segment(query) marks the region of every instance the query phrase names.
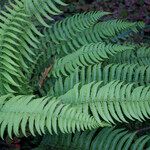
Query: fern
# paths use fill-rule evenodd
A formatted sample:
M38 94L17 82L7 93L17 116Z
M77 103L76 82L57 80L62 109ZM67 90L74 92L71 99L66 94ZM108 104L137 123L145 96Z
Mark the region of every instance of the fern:
M1 94L7 92L5 91L12 92L16 92L9 86L13 86L19 90L26 84L27 80L22 71L26 71L27 67L26 63L24 61L23 56L26 55L26 60L28 57L31 61L31 59L27 53L27 49L24 48L23 45L24 44L20 45L17 43L23 43L25 39L22 36L23 30L24 30L20 24L22 24L23 22L27 27L29 23L28 20L28 16L24 13L23 9L23 5L21 2L20 6L14 5L13 9L6 7L8 11L8 12L1 11L1 14L0 19L2 20L0 32L1 36L0 40L1 46L1 59L0 63L1 71L0 77L1 81ZM18 21L21 23L19 24L18 25ZM22 68L19 67L22 66ZM23 85L20 84L23 83Z
M107 21L99 22L89 29L88 29L83 33L82 31L81 35L78 36L82 37L80 39L82 43L83 40L82 39L86 40L84 41L89 43L93 42L104 41L107 39L107 42L110 38L110 40L114 38L118 35L122 33L123 32L130 30L129 29L135 32L138 32L137 28L141 28L143 27L140 22L136 24L137 23L132 23L119 20L109 20ZM90 34L90 36L87 35Z
M106 15L110 14L106 12L89 12L91 13L83 14L78 14L71 17L69 17L61 21L56 22L53 26L47 29L44 33L46 40L42 40L47 43L48 43L48 46L59 53L63 51L63 52L67 54L73 52L71 51L75 51L86 44L95 43L102 41L107 38L108 39L109 37L113 38L117 36L120 32L131 29L137 32L137 28L142 28L143 26L142 22L136 23L131 23L123 21L115 20L103 22L96 23L97 20L101 17L105 15ZM107 35L103 35L103 31L108 28L111 30L107 33ZM106 27L105 29L102 27Z
M55 22L52 16L61 14L60 6L66 6L65 3L59 0L15 0L9 3L10 6L5 5L6 11L2 10L0 14L0 135L2 139L7 135L11 138L15 136L19 137L20 135L27 136L31 135L36 136L46 134L45 138L51 140L49 144L54 144L55 147L65 144L64 149L111 149L138 149L149 148L149 136L139 136L136 132L132 133L124 129L118 129L118 125L128 125L145 122L149 119L150 113L150 75L149 44L143 44L129 43L125 40L133 33L138 33L139 29L143 28L144 24L140 22L135 23L121 20L105 18L111 13L95 11L73 15L61 20ZM109 128L104 126L117 126ZM99 127L106 127L100 130Z
M72 73L68 76L64 78L62 77L57 78L54 84L55 85L50 88L54 91L50 93L53 94L56 96L62 95L63 94L74 87L74 85L80 82L81 84L82 85L87 84L94 81L95 82L103 81L103 84L106 84L114 80L118 80L123 81L126 83L135 83L133 84L137 87L142 85L143 87L144 85L149 86L150 84L150 76L149 78L150 72L150 67L148 66L140 66L137 64L130 64L132 65L126 64L110 64L103 67L103 65L102 63L98 63L100 64L91 65L87 67L83 66L80 70L79 67Z
M47 97L37 98L36 99L34 95L23 95L13 96L9 98L9 94L4 96L0 97L1 102L3 106L0 110L0 130L0 134L2 138L5 130L7 126L7 130L8 134L12 139L12 133L14 133L17 137L19 134L19 127L21 127L22 135L27 136L26 132L26 128L28 127L31 134L35 136L35 131L39 134L44 134L46 129L52 134L52 132L58 133L58 127L60 131L64 133L73 132L76 130L80 131L81 129L83 130L91 128L95 128L99 126L104 126L108 124L102 123L101 125L97 123L95 119L87 114L84 114L76 111L76 109L70 108L69 109L69 105L64 105L54 98Z
M63 149L61 150L66 150L70 149L71 150L75 149L80 150L87 150L92 149L90 150L100 149L109 150L107 149L114 150L121 150L121 149L125 150L130 149L135 150L140 149L138 150L143 150L143 148L148 148L150 138L148 135L144 135L140 137L138 137L138 132L129 132L122 128L118 129L112 128L110 128L107 127L100 130L87 131L83 132L78 132L75 134L65 134L50 136L52 135L45 135L43 139L38 148L33 149L35 150L39 150L44 149L55 148L56 150Z
M100 18L105 15L110 14L106 12L88 12L90 13L77 14L71 17L69 17L61 21L56 22L53 26L45 30L44 34L47 42L49 43L49 46L55 48L55 49L59 54L61 51L61 50L66 53L68 53L68 50L75 51L75 48L72 46L74 45L80 46L79 45L76 40L78 34L89 28L95 24L99 18ZM73 41L73 45L72 44Z
M140 65L145 65L149 66L150 62L149 61L150 47L148 46L143 46L143 45L139 47L135 50L137 51L132 51L130 50L120 53L117 54L116 57L112 57L110 60L110 62L121 63L127 63L131 64L135 63L136 65L136 63Z
M40 0L36 0L30 1L26 0L22 2L24 2L25 9L27 13L27 14L31 15L36 18L39 22L40 23L44 26L46 27L50 27L49 26L45 21L43 18L44 17L48 19L49 20L53 20L53 18L51 18L49 14L53 15L57 15L63 12L59 10L56 6L57 5L61 5L66 6L66 4L60 0L49 1L49 0L44 1Z
M110 58L109 57L108 55L114 55L118 52L124 51L129 49L133 49L135 47L131 46L112 45L110 44L106 45L103 43L98 43L96 44L92 44L83 46L82 48L75 52L62 58L56 62L54 66L53 71L54 76L60 76L60 71L63 75L67 75L66 71L67 72L71 73L72 72L79 66L88 66L88 65L97 63L102 62L106 59Z
M45 9L50 12L50 5L53 6L54 11L56 8L52 5L53 3L48 1L44 3L41 1L34 1L34 5L29 1L23 1L15 0L15 4L11 2L10 3L10 7L6 6L6 8L7 12L1 11L1 14L0 19L2 20L0 32L1 36L0 40L1 46L1 60L0 64L1 72L0 79L2 84L1 85L1 95L2 93L13 92L18 93L20 90L20 93L27 94L30 88L29 87L29 79L24 74L24 70L28 75L29 73L29 64L26 63L26 60L33 64L33 60L35 56L35 50L32 52L30 47L32 47L35 49L39 48L38 47L39 42L36 36L42 36L42 34L37 30L35 26L32 22L32 18L36 13L36 17L38 21L41 21L40 18L43 20L43 24L45 24L44 20L42 19L41 15ZM43 4L44 8L40 8L40 10L38 10L38 6L39 2ZM62 1L55 1L63 5L65 4L60 2ZM32 9L33 13L28 11Z
M73 89L70 90L65 94L59 97L62 102L64 103L71 104L73 108L74 107L78 109L78 108L83 112L87 114L89 109L92 113L92 114L98 122L101 122L101 118L106 121L109 122L114 123L114 119L115 120L119 122L127 122L127 121L124 117L124 116L129 119L132 120L138 119L136 120L142 121L146 119L144 118L149 118L149 98L150 98L149 94L150 87L148 86L149 87L140 86L136 88L133 87L133 84L125 84L125 86L122 82L114 81L113 81L103 86L102 87L102 82L98 82L95 84L91 83L84 85L83 85L80 90L79 84L76 84Z

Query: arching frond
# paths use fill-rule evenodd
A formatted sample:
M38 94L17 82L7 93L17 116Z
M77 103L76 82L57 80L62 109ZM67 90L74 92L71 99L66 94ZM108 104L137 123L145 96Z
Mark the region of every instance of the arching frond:
M127 37L144 27L144 23L140 22L135 23L119 20L104 20L102 17L110 13L95 11L79 14L54 22L52 16L60 14L59 6L65 6L66 4L60 0L11 0L5 10L0 12L0 137L4 138L7 133L10 138L21 135L28 136L28 133L34 136L49 133L54 135L51 137L50 145L55 138L55 144L65 144L64 148L73 149L71 148L101 150L114 149L142 149L149 148L150 137L142 135L139 139L137 133L129 133L122 129L108 128L82 132L85 130L94 129L99 127L119 125L132 122L136 121L140 124L144 121L150 119L150 48L148 44L140 44L128 43L120 38ZM60 137L54 134L62 134ZM70 136L65 136L67 132ZM64 139L67 143L66 145Z
M113 81L109 83L105 85L104 85L100 82L94 83L92 82L88 84L81 86L78 84L75 85L73 89L70 90L65 94L59 97L60 101L61 101L66 104L70 104L71 106L76 108L82 112L83 112L88 115L89 109L92 113L92 114L99 123L103 120L104 120L108 122L115 123L115 121L120 122L127 122L127 119L134 120L144 121L147 118L149 118L150 112L149 110L150 104L149 105L150 99L150 86L144 87L145 86L140 86L136 88L134 88L133 84L123 84L123 82Z
M75 51L74 46L72 46L72 41L74 45L78 45L78 49L79 48L79 44L77 43L76 38L78 38L78 34L93 26L98 20L100 18L105 15L110 14L107 12L94 11L92 12L84 13L73 15L75 16L68 17L61 21L57 21L52 27L48 28L44 31L45 39L44 37L43 43L46 42L48 43L49 47L52 47L50 48L55 49L56 52L60 53L65 52L66 54L71 52L74 51Z
M32 95L24 95L12 96L10 99L7 94L6 96L1 96L0 98L1 106L2 104L4 105L0 107L0 135L3 139L4 132L7 127L8 136L12 138L12 136L13 132L17 137L19 134L21 129L23 135L27 137L27 133L26 132L28 128L31 133L31 134L35 136L36 132L41 135L45 133L45 130L48 130L51 134L56 133L59 131L66 133L78 131L88 129L97 128L98 126L102 126L109 125L104 123L98 124L94 118L87 114L81 113L79 110L79 112L75 109L71 108L67 105L62 104L55 98L48 97L36 98Z
M123 81L126 83L133 83L137 86L142 86L140 85L146 86L150 85L150 67L148 66L140 66L137 64L111 64L104 66L103 67L102 63L94 65L93 65L86 67L85 66L81 68L82 69L77 68L74 73L65 78L61 77L57 78L53 87L54 93L55 96L59 96L65 93L72 88L73 88L74 85L80 82L81 84L82 85L87 84L94 81L95 82L103 81L103 84L106 84L114 80L118 80Z
M44 25L46 24L42 18L42 14L44 17L49 16L47 12L52 14L57 10L59 10L57 8L52 1L46 1L36 0L30 1L26 0L19 1L21 0L16 0L13 2L10 1L10 7L6 6L6 12L2 11L1 10L0 21L1 19L0 27L1 25L0 32L0 45L1 49L0 54L1 54L0 59L0 88L0 92L1 94L5 94L9 92L11 93L15 93L28 94L32 92L32 88L29 85L29 78L31 75L32 69L30 69L31 64L33 64L36 56L35 55L35 50L38 49L39 39L38 41L39 36L43 36L36 28L32 20L32 19L35 14L35 18ZM55 0L55 4L65 5L64 3L59 0ZM51 8L55 10L51 11Z
M75 16L68 17L61 21L56 22L50 29L49 27L48 33L44 33L47 34L49 33L49 35L46 35L50 38L49 40L54 42L56 44L62 44L59 42L63 41L70 42L68 41L74 39L74 36L75 38L77 34L83 31L88 28L92 27L98 20L100 18L105 15L110 14L106 12L101 12L93 11L93 12L77 14L73 15Z
M130 49L134 50L134 46L122 45L116 45L101 43L95 43L97 44L92 44L86 45L81 48L77 51L64 57L59 59L54 65L53 70L53 75L55 76L59 76L62 74L66 76L71 73L75 71L75 70L78 66L82 67L83 66L89 66L89 65L97 63L102 62L107 59L109 59L110 54L111 55L114 55L118 53L119 52L124 51Z
M109 39L112 40L118 35L123 32L130 30L136 32L138 31L138 28L143 28L144 24L140 22L138 23L133 23L120 20L112 20L96 23L98 19L99 18L109 13L105 12L89 12L91 13L83 14L78 14L72 17L66 18L65 20L57 22L54 26L47 31L47 29L44 34L45 36L46 34L46 38L49 44L48 44L52 49L56 49L57 52L63 52L67 53L75 51L84 45L88 44L93 43L101 42L106 40L106 38L108 42ZM80 23L77 22L81 21L80 22Z
M113 38L117 36L119 34L126 31L130 30L134 32L138 32L138 28L142 28L144 27L144 23L140 22L135 22L137 23L133 22L135 23L119 20L110 20L102 22L96 24L93 28L92 31L93 29L94 34L105 40L106 39L108 40L109 38Z
M107 21L99 22L91 27L92 28L87 29L83 32L79 33L78 34L75 40L76 40L76 46L73 42L73 41L70 42L71 48L72 46L75 50L76 49L80 46L87 44L92 43L96 43L102 41L110 42L115 40L120 37L120 36L122 33L131 31L134 32L138 32L138 28L143 28L144 26L145 25L140 22L138 23L133 23L120 20L109 20ZM129 36L129 34L126 35ZM79 46L77 46L78 44Z
M18 92L22 93L26 92L27 93L29 92L28 85L28 80L25 76L23 72L29 73L28 72L28 66L26 62L27 61L31 63L33 62L32 57L33 59L34 54L30 49L28 45L32 46L36 48L36 44L35 43L39 41L34 37L34 31L38 32L37 31L34 25L30 23L29 17L25 12L23 3L21 2L16 1L17 4L10 3L11 7L6 7L6 8L8 12L1 11L0 19L1 21L0 26L1 24L0 33L0 48L1 46L0 55L1 53L0 60L0 74L1 88L0 92L1 94L9 92ZM34 41L33 43L33 37L36 42Z

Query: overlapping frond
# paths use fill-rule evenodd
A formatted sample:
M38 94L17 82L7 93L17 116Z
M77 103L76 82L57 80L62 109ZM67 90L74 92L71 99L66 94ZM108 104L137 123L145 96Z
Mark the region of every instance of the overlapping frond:
M129 133L123 129L105 128L100 131L96 130L78 133L74 132L84 130L113 125L119 123L129 123L129 121L137 121L142 122L150 118L150 49L148 45L124 44L123 40L118 40L119 45L113 43L123 35L128 37L130 33L136 32L145 25L142 22L132 23L120 20L107 20L103 21L101 17L110 14L107 12L102 12L96 11L85 13L75 15L54 23L50 22L53 20L52 15L57 15L63 12L58 7L67 5L60 0L15 0L9 3L10 7L6 6L6 12L1 10L0 17L0 135L3 139L6 131L9 137L18 136L22 134L27 137L29 131L34 137L37 133L41 135L47 132L51 134L70 133L75 133L68 136L64 135L51 137L51 144L55 138L55 144L63 142L63 138L68 142L67 145L71 149L76 147L80 149L124 149L140 149L147 148L146 145L150 138L147 136L143 136L138 139L135 133ZM49 84L46 94L39 92L45 89L41 86L34 86L34 81L37 85L45 82L46 77L50 77L45 86Z
M67 105L62 104L55 98L48 97L36 98L32 95L19 95L14 97L14 96L10 97L9 95L5 95L0 97L0 136L3 137L5 129L7 128L7 130L8 134L11 138L13 133L17 136L19 135L21 129L23 135L27 137L27 132L26 134L27 128L31 133L34 137L36 133L40 134L44 134L47 129L51 134L56 133L60 131L64 133L75 132L77 129L78 131L82 130L95 128L99 126L104 126L108 124L102 123L103 124L98 124L94 118L87 114L82 114L84 113L79 112L75 109L71 108Z
M0 83L1 81L0 88L0 93L3 94L10 92L26 94L31 93L32 89L29 85L29 79L30 71L32 71L29 67L34 63L35 55L35 50L38 48L39 40L38 41L39 36L43 36L36 28L33 22L33 17L34 17L44 25L46 24L44 20L43 21L42 16L46 17L47 15L48 19L50 19L49 15L54 13L56 11L58 14L57 9L57 7L55 7L55 4L65 5L64 3L59 0L51 1L46 1L36 0L32 1L24 0L16 0L13 2L10 1L10 6L5 6L7 11L8 12L1 11L0 18L1 21L0 26L1 26L0 31L0 48L1 46L0 55L1 53L0 60ZM52 11L50 10L53 9Z
M74 51L70 46L70 49L67 45L67 43L75 38L78 33L82 32L86 29L89 28L95 24L99 18L110 13L104 12L93 11L93 12L84 13L73 15L75 16L68 17L64 19L53 24L51 24L52 26L44 29L43 34L44 36L39 39L40 43L39 45L38 43L39 50L35 52L36 54L36 58L35 65L30 66L34 69L34 79L39 79L40 73L44 71L44 68L47 68L52 62L52 58L51 57L55 55L55 57L61 55L59 56L63 56L66 52L67 53ZM73 41L76 42L76 41L77 40ZM63 55L60 54L64 53L63 54Z
M19 93L26 92L26 93L29 91L28 86L28 80L25 76L23 72L28 72L28 67L26 62L24 61L28 61L31 63L33 62L32 58L34 54L30 49L28 45L35 46L36 49L35 41L34 43L32 40L33 37L38 43L38 41L34 36L33 31L37 31L33 24L30 24L29 17L25 12L23 3L16 0L16 6L12 3L10 3L11 7L6 7L6 8L8 12L1 11L1 13L0 17L1 21L0 26L1 24L0 33L0 48L1 46L0 55L1 53L0 60L0 70L1 90L1 95L2 93L13 92L21 92Z
M54 95L57 96L61 95L65 93L69 90L73 88L74 85L80 82L81 84L82 85L87 84L94 81L95 82L103 81L103 84L106 84L114 80L118 80L123 81L126 83L134 83L136 87L139 86L143 85L144 86L149 86L150 84L150 67L148 66L140 66L137 64L111 64L104 66L100 63L98 64L93 65L86 67L76 68L75 72L71 74L67 77L63 78L64 77L58 77L60 78L56 79L54 86L53 84Z
M148 135L138 136L138 133L136 132L131 132L125 129L121 128L118 129L105 127L106 128L104 128L100 130L86 131L82 132L78 132L74 134L65 134L50 136L52 135L45 135L42 141L38 147L33 150L43 150L41 149L50 150L48 149L53 148L56 150L60 150L58 149L65 150L72 150L76 149L77 150L96 150L100 149L105 150L126 150L130 149L135 150L142 150L150 147L149 143L150 139L150 136Z
M140 22L134 22L134 23L126 21L121 20L117 20L118 19L114 20L110 20L98 23L92 28L94 29L92 29L95 34L96 35L100 36L98 37L104 39L104 40L106 39L108 40L110 38L114 38L120 34L126 31L130 30L134 32L138 32L138 28L142 28L144 27L144 23Z
M118 63L127 63L131 64L135 63L133 64L145 65L149 66L150 64L150 48L149 46L145 46L141 45L143 46L139 46L133 51L129 50L119 53L114 57L111 58L113 59L110 59L109 63L113 62Z
M63 21L58 21L49 28L45 29L43 34L45 35L41 40L41 49L44 50L39 60L39 64L40 68L47 68L49 65L48 61L43 62L43 60L50 60L51 56L55 56L54 55L58 58L72 52L78 51L81 47L91 43L95 43L102 42L104 41L108 43L117 38L121 34L125 32L132 31L137 32L139 27L140 28L144 28L144 24L141 22L133 23L125 21L119 20L114 20L102 21L97 23L98 18L110 13L104 12L98 12L97 11L93 12L85 13L81 14L77 14L71 17L66 17L68 18L61 20ZM39 71L34 74L39 74L39 72L43 72L45 70L39 69ZM105 31L108 27L109 28L105 35L104 29ZM40 65L41 64L45 64L45 67L44 65Z
M84 45L92 43L95 43L107 40L108 41L109 39L112 40L116 38L123 32L130 30L136 32L138 31L138 28L143 28L144 24L140 22L136 23L133 23L120 20L110 20L102 22L97 22L98 18L99 18L109 13L106 12L89 12L91 13L83 14L78 14L72 17L67 18L54 24L52 28L49 28L49 30L45 30L44 35L46 36L46 40L43 41L48 41L48 46L50 47L59 53L63 51L67 54L68 53L75 51Z
M102 12L94 11L92 12L84 13L73 15L75 16L68 17L62 20L63 21L58 21L51 27L46 29L44 32L45 37L42 43L48 43L48 46L55 50L56 52L61 53L63 52L67 54L76 50L74 46L72 45L76 45L79 48L80 45L77 43L76 38L78 38L78 34L93 26L98 20L100 18L105 15L110 14L107 12Z
M85 30L84 32L78 33L77 38L75 39L77 44L75 46L72 41L71 43L70 46L77 49L80 46L76 46L78 45L82 46L83 45L91 43L96 43L102 41L110 42L113 41L113 42L123 36L120 35L127 33L126 34L126 36L129 36L129 31L134 32L138 32L138 28L143 28L144 26L145 25L140 22L138 23L133 23L120 20L109 20L107 21L99 22L91 27L91 28Z
M76 108L80 110L86 114L88 114L89 110L93 113L92 114L99 123L103 120L114 124L116 122L114 121L121 122L127 122L128 119L132 120L136 120L143 121L147 119L145 118L149 118L150 112L150 86L145 87L145 86L134 87L134 84L123 84L123 82L115 81L113 81L109 83L105 85L104 85L100 82L94 83L92 82L88 84L84 85L80 87L80 84L76 84L73 89L70 90L65 94L59 97L59 98L63 103L67 104L71 104L71 106Z
M97 63L102 62L107 59L109 59L110 54L111 56L123 51L130 49L134 50L134 46L130 45L131 46L125 45L120 45L114 44L116 45L101 43L97 43L95 44L89 44L84 46L77 51L64 57L59 59L59 60L55 62L53 69L53 75L56 76L60 76L61 74L67 76L67 74L69 74L75 71L76 68L80 66L80 67L85 66L89 66L89 65Z

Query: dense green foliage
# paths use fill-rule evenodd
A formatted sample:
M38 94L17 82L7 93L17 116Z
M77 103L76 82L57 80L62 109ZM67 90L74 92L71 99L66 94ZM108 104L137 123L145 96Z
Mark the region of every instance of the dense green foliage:
M105 12L99 12L95 11L79 14L54 22L52 16L62 13L58 8L67 4L59 0L16 0L13 2L10 1L9 6L5 6L6 11L1 11L0 18L0 116L0 135L3 139L7 134L10 138L31 135L36 136L45 134L40 146L36 149L44 149L43 146L59 148L61 145L65 149L109 149L110 146L113 149L141 149L149 147L150 137L147 135L137 136L138 132L129 132L125 129L113 128L115 126L147 121L150 115L150 48L148 44L144 43L134 44L136 43L128 43L126 39L136 33L144 27L144 23L140 22L133 23L121 20L111 19L107 16L112 14Z

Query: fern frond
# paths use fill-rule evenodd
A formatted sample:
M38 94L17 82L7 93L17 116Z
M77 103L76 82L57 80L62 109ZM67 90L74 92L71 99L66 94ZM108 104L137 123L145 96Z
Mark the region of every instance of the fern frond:
M96 24L93 28L94 29L92 29L95 34L96 35L100 38L105 39L103 40L116 37L117 35L123 32L130 30L136 32L138 32L138 28L142 28L144 27L144 23L140 22L138 22L134 23L120 20L110 20L102 22Z
M58 78L61 74L66 76L69 74L70 74L75 71L75 70L78 66L82 67L85 66L89 66L89 65L97 63L102 62L107 59L109 59L110 54L111 55L115 55L116 53L130 49L134 49L134 46L120 45L116 45L101 43L95 43L97 44L92 44L86 45L81 48L77 51L64 57L59 59L54 65L53 70L53 72L52 72L55 77L58 76Z
M119 53L110 59L109 63L125 63L134 64L132 63L136 64L149 66L150 64L150 47L148 46L138 46L137 44L137 48L134 48L136 49L132 51L130 50L129 50Z
M75 72L71 74L67 77L66 78L60 77L57 79L53 85L54 95L57 96L63 95L65 93L69 90L73 88L74 85L80 82L81 84L82 85L87 84L94 81L95 82L103 81L103 83L104 85L114 80L118 80L123 81L126 83L134 83L136 87L139 86L143 85L144 86L149 86L150 84L150 67L148 66L140 66L136 64L111 64L104 66L103 66L101 62L100 64L93 65L86 67L85 66L80 69L78 68L76 68Z
M31 0L33 1L26 0L22 0L23 3L24 1L25 8L27 12L27 14L28 14L36 18L43 26L48 27L50 26L45 22L46 21L42 18L44 17L48 19L49 20L53 20L53 18L49 15L57 15L63 12L59 10L56 5L59 5L66 6L66 4L60 0L44 0L46 1L40 0Z
M4 104L3 105L0 110L0 135L3 139L5 129L7 128L8 135L12 138L12 136L13 132L17 137L19 134L19 129L21 129L23 135L27 137L27 133L26 132L28 128L31 133L31 134L35 136L35 132L36 132L41 135L42 133L44 134L46 129L47 130L51 133L51 134L56 133L60 130L61 132L66 133L78 131L82 130L95 128L99 126L103 126L108 125L104 123L98 124L94 118L87 114L84 114L79 111L79 112L75 109L71 108L67 105L62 104L55 98L48 97L36 98L32 95L24 95L12 96L10 99L7 95L5 96L1 96L0 98L0 102Z
M78 37L77 35L82 32L86 29L92 27L98 20L99 18L110 13L106 12L92 11L94 12L91 12L79 14L73 15L75 16L68 17L65 19L61 21L57 21L52 27L48 28L44 31L45 39L49 44L50 47L55 48L58 53L62 53L61 51L65 52L67 54L75 50L71 44L72 44L71 42L76 45L76 44L79 46L76 41L76 37Z
M96 24L97 19L101 17L102 16L107 14L107 12L91 12L87 13L79 14L72 16L74 17L69 17L61 21L56 22L51 28L45 30L44 33L45 37L41 39L42 47L41 49L46 49L41 58L39 63L45 64L45 66L40 64L41 68L45 68L50 65L48 65L48 61L43 62L43 60L50 60L50 57L54 55L57 57L56 51L59 55L60 56L62 56L66 55L62 52L65 52L66 54L71 53L81 48L81 47L90 43L95 43L104 41L105 38L102 37L105 35L100 35L104 33L101 29L102 26L103 28L103 24L107 24L107 26L112 30L109 30L109 35L107 36L111 39L109 41L116 37L119 34L126 31L135 29L138 30L138 28L141 28L145 25L140 22L136 23L131 23L126 21L116 20L115 20L100 22ZM90 19L92 23L86 21L90 18L92 19ZM85 26L85 21L87 25L90 24L89 26ZM94 15L96 19L94 21ZM107 42L108 42L108 38L107 37ZM112 24L112 29L111 27ZM43 71L38 71L41 72ZM35 73L38 74L40 73Z
M149 143L150 139L150 136L148 135L144 135L139 137L137 132L131 132L123 128L117 128L119 129L104 127L106 128L90 131L78 132L74 134L65 134L50 136L52 135L46 135L44 136L42 141L38 147L33 150L43 150L41 149L49 150L50 148L54 148L55 150L59 150L60 148L63 150L68 150L66 149L72 150L76 149L77 150L95 150L99 149L108 150L126 150L130 149L135 150L139 149L140 150L147 149L150 147Z
M114 124L116 122L114 121L121 122L128 122L127 119L134 120L144 121L147 118L149 118L150 112L149 110L150 104L149 105L150 99L150 86L144 87L145 86L140 86L136 88L134 88L133 84L123 84L123 82L115 81L113 81L109 83L105 85L104 85L100 82L94 83L92 82L88 84L84 85L80 87L80 84L76 84L73 89L70 90L65 94L59 97L59 98L63 103L67 104L71 104L71 106L77 108L79 111L79 109L86 114L87 114L89 110L93 113L92 114L99 123L102 119L106 121Z
M108 42L109 41L114 41L114 39L119 38L119 35L124 32L126 31L126 32L130 30L131 31L137 32L138 30L136 29L140 26L142 29L144 25L139 25L142 23L132 23L119 20L110 20L112 21L108 21L100 22L94 25L89 28L85 29L84 32L78 32L75 38L71 40L64 44L65 43L61 43L63 44L62 48L59 48L59 51L65 51L69 49L71 50L69 51L74 51L86 44L95 43L104 41Z
M9 4L13 7L11 8L10 8L6 6L6 8L8 12L1 11L1 13L0 17L1 21L0 26L1 24L0 33L0 48L1 46L0 55L1 53L0 60L0 79L2 84L1 87L1 94L3 93L20 91L21 93L25 92L29 92L28 83L27 79L23 73L24 72L28 72L28 67L25 61L28 60L29 62L33 62L32 58L34 54L34 53L30 51L30 48L29 48L27 43L35 45L32 41L32 34L29 34L29 37L27 33L32 33L31 30L30 26L35 30L35 29L34 25L30 25L30 23L29 19L28 18L29 16L24 13L24 7L23 3L19 2L19 4L20 5L15 5L12 3ZM16 4L19 1L16 0ZM26 26L25 28L23 27Z
M55 2L50 1L33 0L33 1L24 0L20 1L21 0L16 0L13 2L10 1L10 7L6 6L6 8L7 12L1 11L0 20L1 20L0 27L1 25L0 34L0 45L1 49L0 54L1 54L0 59L0 79L1 83L0 88L0 93L2 94L11 93L30 94L32 90L32 89L29 85L29 79L31 75L32 69L30 69L31 64L33 64L36 54L35 50L38 49L38 44L40 43L38 39L39 36L43 36L36 28L33 22L32 23L32 18L35 14L36 17L34 17L44 25L46 24L42 18L42 14L44 17L49 16L46 12L50 13L51 12L50 8L54 9L53 10L52 12L56 11L57 9L53 3L62 5L66 5L64 3L59 0L53 1Z
M142 22L132 23L126 21L114 20L102 21L102 17L110 13L95 11L74 15L63 20L52 23L52 15L57 15L63 12L57 7L67 5L60 0L15 0L11 1L5 10L0 12L0 137L4 138L6 132L10 138L21 135L28 136L29 133L34 136L49 133L53 135L63 133L65 137L52 136L58 140L64 138L68 138L68 142L65 148L72 148L76 147L82 149L129 149L142 149L147 147L150 137L144 135L138 139L135 133L129 133L122 129L106 128L101 131L97 130L82 132L81 131L102 127L115 125L118 123L128 123L131 121L137 121L142 122L150 118L150 64L149 55L150 50L149 45L144 44L138 45L124 42L120 39L122 34L127 33L123 37L128 37L130 33L136 32L145 25ZM44 93L45 88L51 90ZM47 84L43 84L48 77ZM64 134L69 133L69 138ZM118 41L119 44L113 44Z
M51 57L55 55L56 56L57 54L55 53L62 53L64 52L59 48L61 47L65 47L65 43L75 38L77 33L82 32L87 28L88 28L97 22L98 19L103 16L110 13L104 12L93 11L93 12L78 14L75 15L71 17L67 17L67 18L61 21L58 21L50 27L49 28L45 28L44 33L44 37L41 37L40 40L40 44L38 44L39 50L36 51L36 59L38 63L34 65L30 66L33 68L33 67L37 69L34 70L34 78L39 79L40 73L44 71L43 69L49 66L51 62L52 58ZM64 49L62 50L67 50L67 47ZM68 48L68 53L69 51L69 49ZM70 49L71 50L70 53L72 50ZM38 57L38 61L37 59Z
M91 28L85 30L84 32L78 33L77 38L75 39L79 46L80 44L80 46L91 43L96 43L102 41L110 42L115 40L113 39L119 38L119 35L130 30L131 31L138 32L137 28L140 26L141 29L142 27L143 29L144 25L142 26L140 22L138 23L133 23L120 20L109 20L107 21L99 22L91 27ZM71 42L72 47L77 48L77 44L75 45Z
M45 35L47 40L45 41L49 41L49 46L53 49L55 48L58 53L62 52L62 51L66 53L67 54L71 52L75 51L81 47L86 44L101 42L105 40L105 39L109 39L113 40L117 35L125 31L130 30L137 32L137 28L142 28L145 26L141 22L137 23L133 23L127 22L120 20L112 20L96 23L98 19L99 18L110 13L105 12L90 12L86 14L78 14L72 17L67 18L54 24L53 27L48 30L45 30L44 35Z

